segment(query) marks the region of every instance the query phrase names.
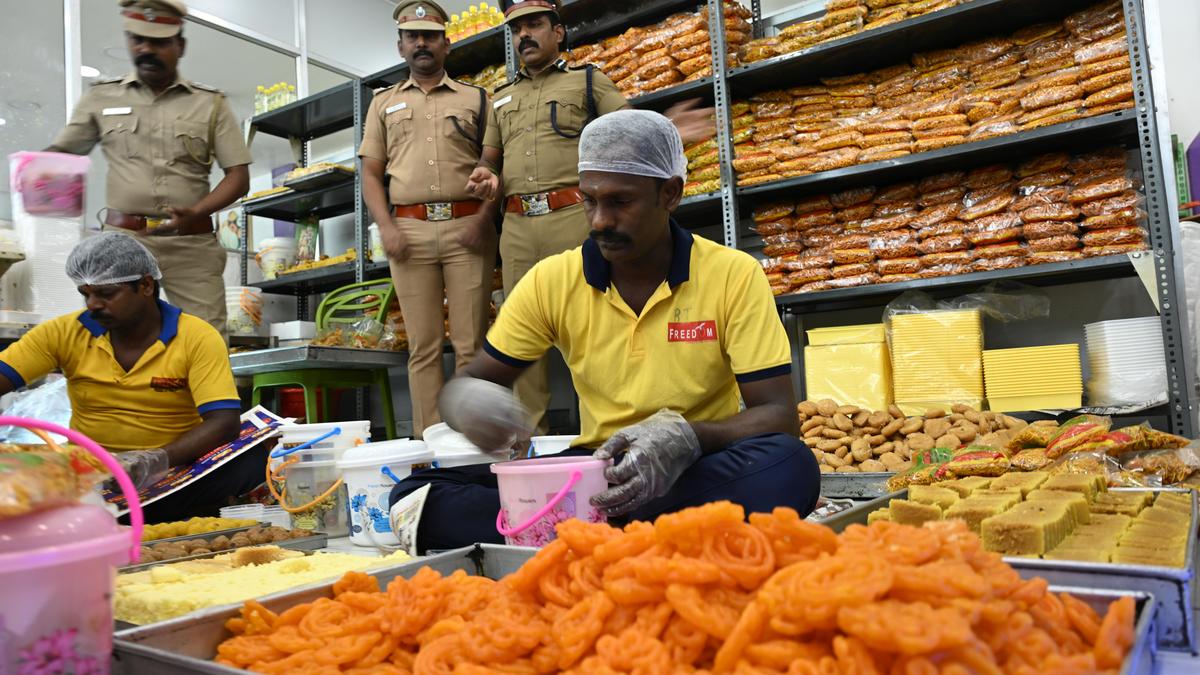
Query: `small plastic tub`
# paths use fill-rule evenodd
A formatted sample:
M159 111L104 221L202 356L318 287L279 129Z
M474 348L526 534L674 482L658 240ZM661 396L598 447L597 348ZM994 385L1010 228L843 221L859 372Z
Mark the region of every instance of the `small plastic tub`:
M263 241L255 258L263 274L264 279L268 280L275 279L282 272L296 265L297 260L298 246L294 238L286 237L275 237Z
M590 498L609 488L603 472L610 463L585 457L547 457L499 463L491 465L491 471L497 475L501 508L497 516L497 530L504 536L508 545L542 547L556 538L555 524L575 517L593 523L606 522L605 514L590 504Z
M424 440L429 449L433 451L435 456L435 465L439 468L447 468L483 464L490 464L501 458L484 451L471 443L464 435L453 430L446 423L440 423L429 427L423 433Z
M570 443L578 437L574 435L554 435L552 436L539 436L531 438L531 454L536 457L540 457L557 454L570 448Z

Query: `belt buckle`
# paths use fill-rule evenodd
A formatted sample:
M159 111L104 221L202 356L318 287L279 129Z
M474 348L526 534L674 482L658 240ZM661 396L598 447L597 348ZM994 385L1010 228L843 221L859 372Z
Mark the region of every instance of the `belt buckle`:
M152 230L157 228L167 223L169 219L161 218L145 217L146 227L147 230Z
M432 222L453 220L452 203L448 202L439 202L435 203L428 203L425 205L426 209L426 220Z
M550 193L535 193L537 194L521 195L520 198L524 216L538 216L547 214L551 212L548 199Z

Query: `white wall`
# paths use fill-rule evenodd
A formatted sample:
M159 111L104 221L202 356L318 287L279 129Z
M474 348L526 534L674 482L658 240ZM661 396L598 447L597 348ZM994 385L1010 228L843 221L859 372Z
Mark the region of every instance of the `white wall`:
M1159 0L1162 30L1161 41L1164 53L1168 100L1168 109L1172 132L1177 134L1186 148L1200 133L1200 79L1196 77L1196 68L1200 66L1200 3L1195 0Z

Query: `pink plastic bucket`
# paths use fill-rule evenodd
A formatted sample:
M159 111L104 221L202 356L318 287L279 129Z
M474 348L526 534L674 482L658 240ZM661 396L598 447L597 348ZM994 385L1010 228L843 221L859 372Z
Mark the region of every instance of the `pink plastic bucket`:
M555 539L555 525L573 517L592 522L605 522L605 515L590 504L591 497L608 489L608 484L602 473L609 463L584 456L580 457L547 457L492 464L491 471L497 475L501 508L497 518L497 529L510 545L541 547Z
M137 561L144 521L136 489L114 458L92 441L77 432L47 422L0 415L0 426L11 425L38 429L65 436L97 457L113 474L128 500L132 528L119 527L110 514L101 507L82 505L65 506L0 521L0 672L21 675L40 673L109 673L112 641L112 595L116 568Z

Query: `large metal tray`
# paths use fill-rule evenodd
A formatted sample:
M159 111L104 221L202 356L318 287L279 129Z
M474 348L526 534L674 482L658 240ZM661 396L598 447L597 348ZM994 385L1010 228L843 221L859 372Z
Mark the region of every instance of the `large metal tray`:
M286 549L300 551L316 551L326 547L328 540L328 534L319 533L309 536L264 544L260 546L276 546ZM167 560L149 562L126 566L119 569L119 573L131 573L143 571L154 567L187 561L206 559L230 553L238 549L229 549L221 551L193 555Z
M896 474L892 473L843 473L831 472L821 474L821 496L828 498L855 499L871 499L883 496L888 494L886 482Z
M259 527L263 528L270 527L270 523L259 522L255 525L231 528L209 532L185 535L174 537L146 540L141 543L141 546L145 547L168 542L185 541L200 538L212 538L223 535L229 537L235 534L246 531L255 527Z
M244 672L212 663L218 644L229 636L223 624L238 613L242 604L217 607L173 620L118 632L115 637L113 673L131 675L149 673L157 675L188 675L197 673L219 675L228 675ZM496 579L514 571L535 553L536 549L483 544L472 546L369 572L384 584L399 576L408 577L427 565L445 575L457 570ZM1080 587L1052 587L1055 592L1070 592L1101 611L1114 599L1124 596L1133 596L1138 604L1134 646L1120 671L1122 675L1151 675L1154 671L1154 642L1150 633L1154 624L1156 602L1150 594L1138 591L1125 591ZM324 583L264 597L259 601L270 610L278 612L297 604L332 596L332 583Z
M1010 557L1003 558L1025 578L1036 576L1045 578L1052 584L1118 590L1142 591L1153 595L1157 600L1156 643L1160 649L1200 653L1200 645L1197 641L1193 597L1197 558L1197 539L1200 526L1200 507L1193 491L1174 488L1112 488L1116 492L1129 491L1175 492L1192 493L1192 518L1188 548L1184 568L1106 563L1063 561ZM838 513L822 522L839 533L852 524L865 524L870 513L886 506L890 500L907 497L907 490L902 490L865 503L850 510Z
M281 185L296 191L309 191L340 184L353 180L355 172L342 167L330 167L330 168L285 181Z

